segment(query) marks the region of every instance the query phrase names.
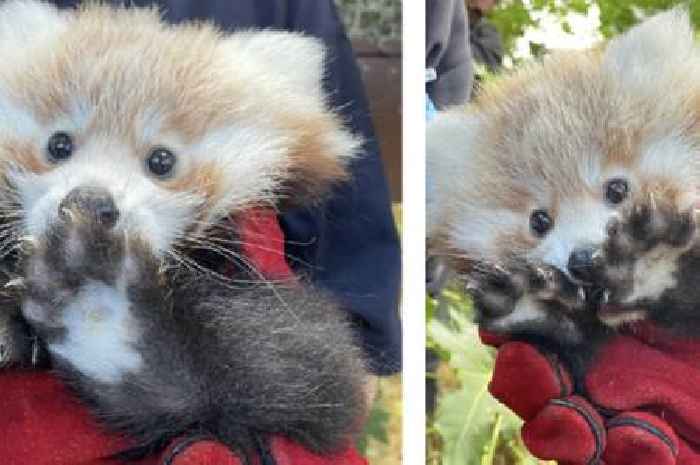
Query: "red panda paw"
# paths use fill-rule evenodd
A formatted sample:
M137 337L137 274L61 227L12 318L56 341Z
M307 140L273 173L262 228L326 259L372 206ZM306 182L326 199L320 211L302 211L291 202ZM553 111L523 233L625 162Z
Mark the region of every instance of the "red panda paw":
M570 282L556 269L552 267L521 262L514 262L506 266L479 264L470 274L467 288L480 314L480 319L492 319L504 317L512 313L518 303L525 295L535 301L556 301L568 305L574 305L581 300L575 289L570 289Z
M681 259L695 243L697 227L697 223L694 212L690 209L681 210L672 202L649 195L624 210L619 218L612 220L607 229L608 238L600 250L594 257L596 284L600 290L599 295L599 304L604 308L603 313L611 313L615 320L627 320L627 314L634 314L635 318L640 317L640 312L636 307L648 305L659 300L664 293L674 287L677 283L676 277L680 267Z
M114 227L113 223L98 220L95 215L88 214L82 204L63 203L57 216L42 236L36 239L26 257L22 311L24 317L34 329L43 335L49 330L65 330L71 318L77 319L76 314L90 313L89 318L101 318L102 309L111 307L102 305L102 300L126 299L120 296L125 293L125 275L131 260L127 260L127 240L123 231Z
M125 238L123 232L111 229L71 214L67 214L49 227L45 235L37 241L27 260L27 280L34 285L42 288L46 294L57 296L60 292L75 293L88 281L95 281L110 285L114 284L119 280L125 253Z
M623 211L621 217L614 219L608 226L608 238L603 250L608 261L633 261L648 253L657 252L660 248L671 249L685 249L694 240L696 229L696 219L693 209L683 210L673 203L662 199L657 199L652 196L646 196L643 201L633 203L630 207Z
M471 296L475 306L479 313L480 318L487 319L500 318L508 315L514 311L516 302L527 292L529 277L519 269L507 268L502 266L484 263L480 263L473 268L467 280L467 291Z
M59 360L62 368L103 383L114 384L119 382L125 374L138 372L144 363L142 355L137 348L143 329L143 308L160 309L157 304L164 301L163 294L150 291L158 285L158 276L146 276L154 260L140 252L139 240L126 237L125 232L109 224L100 224L76 213L67 213L52 225L42 239L38 240L27 260L25 284L22 305L22 314L34 331L45 344L52 360ZM133 282L140 282L138 289Z

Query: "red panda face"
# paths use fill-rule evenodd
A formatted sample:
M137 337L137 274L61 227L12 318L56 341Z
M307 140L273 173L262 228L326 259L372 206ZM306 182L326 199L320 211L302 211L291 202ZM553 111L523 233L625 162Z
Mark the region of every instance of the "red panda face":
M208 25L169 26L162 23L155 11L90 6L76 12L60 13L46 4L32 1L7 2L0 10L2 18L12 18L12 23L0 23L0 49L14 57L0 72L0 155L8 200L22 215L21 236L39 237L60 213L59 204L75 189L96 188L107 191L117 211L116 226L143 238L161 254L189 232L202 229L228 215L257 205L275 205L281 200L302 203L321 195L330 184L345 177L345 165L358 149L358 141L326 106L322 89L323 48L316 40L285 32L242 32L226 36Z
M657 192L675 199L679 205L691 206L700 180L699 159L700 87L693 77L700 72L700 59L687 18L674 13L642 25L610 43L604 51L566 52L545 58L544 62L527 65L513 75L494 80L468 109L454 109L439 115L428 127L427 142L428 233L443 252L470 262L506 263L515 258L556 267L574 281L586 282L586 263L607 237L607 224L640 192Z
M477 303L479 324L494 331L538 331L569 344L586 341L582 328L592 328L602 323L611 326L648 316L636 306L630 311L606 316L597 311L611 297L610 289L600 286L596 256L603 249L615 220L639 200L657 196L678 212L697 208L700 179L700 87L696 78L700 71L700 53L686 12L676 10L657 16L593 51L570 51L545 57L544 61L523 66L516 73L493 80L468 108L443 111L427 127L427 229L433 253L445 256L463 276ZM676 267L652 258L634 263L634 286L619 294L622 305L657 298L676 281ZM548 283L543 288L527 288L539 279ZM613 267L603 273L622 273Z

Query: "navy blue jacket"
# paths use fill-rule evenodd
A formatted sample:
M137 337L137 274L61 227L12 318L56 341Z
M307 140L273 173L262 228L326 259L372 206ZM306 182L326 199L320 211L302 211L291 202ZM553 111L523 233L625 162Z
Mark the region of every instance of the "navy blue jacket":
M401 334L398 306L400 283L400 250L390 208L390 199L361 77L350 45L332 0L133 0L125 3L139 6L156 4L160 5L167 20L175 22L197 19L213 20L224 29L230 30L243 27L268 27L300 31L322 38L328 47L330 56L326 85L333 105L341 110L354 131L362 135L366 141L365 155L352 165L352 182L337 189L331 199L323 208L295 211L284 215L280 220L288 241L287 253L310 265L295 265L318 285L331 291L352 316L358 327L362 344L369 357L372 371L378 374L389 374L400 370L401 354ZM81 0L53 0L58 6L75 6Z

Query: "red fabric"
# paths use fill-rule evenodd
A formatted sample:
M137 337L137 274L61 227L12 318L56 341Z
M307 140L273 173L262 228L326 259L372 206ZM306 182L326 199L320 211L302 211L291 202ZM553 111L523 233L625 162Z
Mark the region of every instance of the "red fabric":
M535 417L548 403L549 399L568 396L571 392L571 381L565 370L557 370L552 367L553 360L546 357L533 346L519 342L510 342L503 345L499 351L494 368L494 375L489 387L491 394L499 399L525 420L529 420ZM528 364L523 364L523 360L527 360Z
M292 278L293 274L285 258L284 234L281 229L275 212L269 209L258 208L250 211L234 219L238 226L243 253L257 270L264 274L267 279L278 280L284 280Z
M190 443L187 437L182 439L174 441L170 448L164 453L154 462L148 460L139 465L164 464L168 463L174 465L242 465L242 461L225 446L218 442L210 440L201 440Z
M282 437L275 437L272 442L272 452L278 465L369 465L367 461L353 448L351 447L344 451L327 456L320 456L312 453L286 438Z
M0 464L8 465L115 465L120 462L103 458L129 447L126 439L102 430L84 406L80 404L61 382L47 372L21 372L2 370L0 376ZM253 265L266 276L272 279L290 279L292 273L284 258L284 238L274 212L260 209L237 218L246 255ZM139 465L160 465L172 454L171 465L241 465L239 458L223 445L208 439L190 443L184 438L177 441L159 457L149 457ZM319 456L282 437L274 437L272 441L272 454L279 465L368 465L352 446L334 455Z
M604 465L700 465L700 341L674 337L664 331L647 324L630 328L625 334L614 337L602 348L585 377L587 399L570 396L570 379L556 359L525 343L500 341L493 378L490 387L491 393L525 419L523 434L524 442L535 456L570 464L596 463L593 459L600 456ZM486 334L482 339L488 342L497 340Z
M481 340L484 344L490 345L496 347L498 347L505 343L509 341L509 337L504 334L499 334L491 332L481 329L479 329L479 336Z
M45 372L17 372L3 371L0 377L0 430L2 434L0 441L0 462L6 465L65 465L94 464L96 458L111 455L127 444L116 436L104 434L86 411L56 378Z
M560 399L561 403L549 403L540 411L536 417L525 423L522 432L523 441L530 451L537 456L544 459L575 463L589 463L595 459L599 448L596 439L596 430L602 430L602 418L586 400L577 396ZM600 448L604 448L605 435L600 435L598 441L603 441ZM561 427L566 424L566 428Z
M670 445L662 441L645 429L633 426L611 426L607 431L608 443L603 455L606 463L618 465L655 464L662 464L685 463L680 461L676 462L674 451L678 451L679 441L674 432L668 424L655 415L644 412L628 412L618 416L609 423L614 424L614 420L623 420L627 418L635 419L660 430L670 440Z

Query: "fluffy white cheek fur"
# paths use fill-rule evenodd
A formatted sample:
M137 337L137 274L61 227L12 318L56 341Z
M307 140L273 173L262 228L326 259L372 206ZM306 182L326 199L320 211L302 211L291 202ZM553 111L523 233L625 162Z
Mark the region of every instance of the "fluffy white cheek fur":
M28 237L35 240L40 238L57 218L59 204L72 189L82 186L95 186L104 187L112 193L120 215L116 227L143 239L149 244L155 254L160 255L171 249L172 245L195 219L197 208L203 204L203 199L193 194L176 194L158 187L143 175L139 175L136 167L121 168L115 165L108 166L85 163L76 160L43 175L14 171L10 173L10 180L17 189L25 215L24 220L25 231Z
M141 356L133 347L140 337L140 331L130 315L129 309L130 305L124 289L111 287L95 281L87 283L73 301L62 310L62 323L67 333L60 343L49 345L49 350L53 355L65 360L82 373L98 381L105 383L116 383L127 373L138 371L142 364ZM24 303L24 313L29 318L40 318L44 310L36 303L30 300Z
M276 202L276 190L289 173L290 165L289 148L295 139L294 134L280 130L265 129L263 124L258 125L241 123L211 131L200 141L191 147L191 151L198 154L198 159L201 163L216 166L228 181L225 192L220 192L219 201L212 205L206 221L214 221L243 207L251 204L272 203ZM346 145L355 143L351 140L341 142Z

